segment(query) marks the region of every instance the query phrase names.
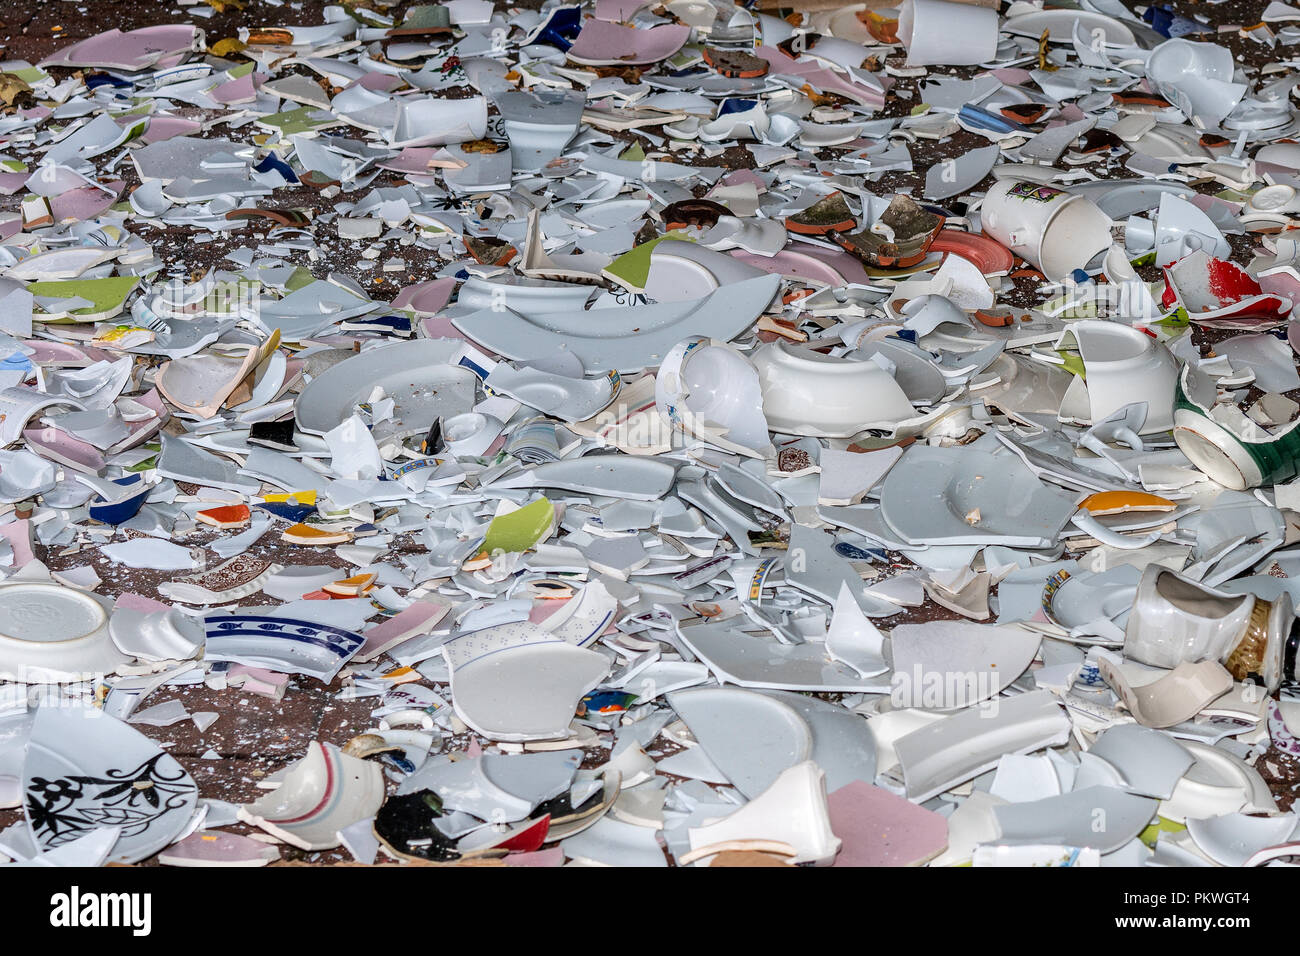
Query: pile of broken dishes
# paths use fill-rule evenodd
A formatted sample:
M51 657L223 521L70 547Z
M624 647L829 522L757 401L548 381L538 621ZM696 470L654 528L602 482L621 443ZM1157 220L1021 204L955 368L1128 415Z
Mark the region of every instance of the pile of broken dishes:
M713 0L317 5L311 27L258 19L277 7L185 6L193 21L14 43L0 89L0 862L23 865L488 862L530 866L1280 866L1300 862L1300 625L1300 373L1299 120L1294 100L1300 7L1260 0L1241 25L1167 6L927 0L799 13Z

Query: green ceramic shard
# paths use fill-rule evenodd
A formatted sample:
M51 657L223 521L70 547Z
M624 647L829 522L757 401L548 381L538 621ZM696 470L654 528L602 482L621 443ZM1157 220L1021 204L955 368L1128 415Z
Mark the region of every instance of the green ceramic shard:
M30 85L39 83L49 78L49 74L38 67L30 67L19 69L6 71L12 75L17 77Z
M520 553L528 550L549 535L555 523L555 512L552 504L547 498L543 497L510 513L495 517L490 523L482 548L490 555L501 553Z
M1148 846L1154 847L1159 837L1160 833L1164 832L1173 834L1186 830L1186 825L1157 815L1156 822L1150 825L1138 835L1138 839Z
M341 121L327 111L312 106L304 106L300 108L258 118L256 122L262 126L276 129L284 136L310 132L332 126L339 125Z
M139 278L135 276L112 276L107 278L39 281L27 285L27 291L37 298L58 299L80 298L90 302L89 306L61 312L55 304L51 304L53 309L48 315L52 318L67 318L73 321L90 321L112 317L122 310L126 298L138 284Z
M617 258L601 271L603 275L634 293L642 293L647 282L653 250L659 243L669 239L690 239L686 234L679 232L671 232L635 247L628 252Z
M1180 306L1175 309L1167 315L1151 323L1153 325L1167 330L1182 329L1187 327L1190 323L1190 319L1185 309Z
M285 284L285 288L287 292L297 291L312 283L315 279L311 272L300 266L295 268L293 272Z
M428 30L433 31L450 29L450 11L443 5L418 5L410 8L400 26L400 31Z
M1084 363L1082 357L1076 352L1058 351L1058 355L1062 356L1063 362L1063 369L1086 380L1086 372Z

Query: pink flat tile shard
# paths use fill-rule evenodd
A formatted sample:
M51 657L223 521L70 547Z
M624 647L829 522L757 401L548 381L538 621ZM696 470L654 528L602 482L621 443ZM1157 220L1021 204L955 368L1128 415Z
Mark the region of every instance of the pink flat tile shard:
M628 27L598 19L586 21L577 39L568 52L568 56L576 62L640 65L659 62L677 53L690 36L690 27L670 24L644 29Z
M150 613L165 612L172 609L170 605L133 592L124 592L118 595L114 605L114 609L124 609Z
M504 858L504 863L508 866L531 867L558 867L564 864L564 853L561 847L555 846L546 849L530 852L514 852L507 854Z
M31 542L31 524L29 520L21 519L0 525L0 537L8 541L13 548L14 558L12 569L17 571L35 559Z
M228 81L217 86L209 94L215 101L224 105L231 105L249 103L255 100L257 93L254 74L250 73L236 79Z
M144 144L151 144L173 138L177 136L187 136L196 134L202 130L203 124L196 121L185 119L180 117L163 115L151 118L145 131L140 138Z
M232 664L227 673L227 679L233 685L241 686L246 691L279 700L283 695L289 679L288 675L240 664Z
M190 23L152 26L124 33L116 28L65 47L40 62L38 66L89 67L129 70L142 70L161 65L166 58L200 48L202 44L202 32Z
M939 814L920 807L908 800L862 781L855 781L829 794L827 800L831 829L843 844L832 867L892 867L921 865L942 853L948 846L947 820Z
M228 867L260 867L279 859L280 853L277 847L239 834L199 832L187 837L162 852L158 860L165 865L189 867L211 866Z
M410 309L418 314L431 315L438 312L445 307L456 285L455 278L444 278L419 283L402 288L392 302L392 307L396 309Z
M881 81L881 90L848 81L842 76L812 61L796 60L774 46L759 46L754 50L754 54L768 61L771 73L797 76L825 93L839 93L864 106L884 106L885 92L891 84Z
M108 210L114 204L125 185L125 181L118 180L104 184L104 188L89 186L72 189L50 199L51 212L57 222L65 222L70 220L83 221L95 218Z
M410 638L427 633L447 614L451 607L450 603L433 599L422 599L415 601L396 615L365 632L366 641L354 657L357 661L366 661Z

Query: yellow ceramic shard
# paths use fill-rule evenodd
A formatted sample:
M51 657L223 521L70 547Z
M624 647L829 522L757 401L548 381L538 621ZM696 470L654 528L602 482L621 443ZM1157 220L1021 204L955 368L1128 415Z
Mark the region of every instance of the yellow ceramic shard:
M264 495L263 500L269 503L285 503L305 505L315 505L317 496L315 489L284 493L275 493Z
M490 524L484 540L483 549L488 555L525 552L550 535L555 523L555 512L552 503L543 497L510 513L495 517Z
M378 576L374 573L362 573L324 585L324 590L331 594L342 596L351 596L363 594L373 586Z
M214 56L223 57L227 57L245 49L245 44L234 37L228 37L217 41L209 50Z
M1083 500L1080 507L1095 516L1101 516L1119 514L1135 511L1168 512L1177 509L1177 504L1171 500L1152 494L1141 492L1118 490L1094 494Z
M324 545L340 543L344 543L352 539L352 535L347 531L324 530L302 523L298 523L285 530L282 535L282 540L289 543L312 545Z

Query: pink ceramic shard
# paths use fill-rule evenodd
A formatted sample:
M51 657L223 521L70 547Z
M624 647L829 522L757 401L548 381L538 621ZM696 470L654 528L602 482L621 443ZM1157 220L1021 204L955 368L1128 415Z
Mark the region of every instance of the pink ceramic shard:
M455 278L442 278L419 283L402 288L392 302L392 307L396 309L410 309L418 314L433 315L445 307L456 284Z
M116 28L65 47L40 62L38 66L83 67L99 67L109 69L142 70L161 65L164 58L201 48L203 33L191 23L152 26L124 33Z
M72 189L50 199L51 212L56 222L64 222L69 220L86 221L97 217L108 211L116 201L125 185L125 181L118 180L105 184L103 188L88 186Z
M158 115L150 118L147 128L140 138L143 143L149 145L179 136L188 136L198 134L203 128L203 124L196 121L168 115Z
M677 53L689 38L691 31L690 27L674 24L667 24L647 29L640 29L594 19L586 22L580 34L568 52L568 57L575 62L591 65L644 65L659 62Z
M856 781L828 794L827 802L832 830L843 844L832 867L919 866L939 856L948 846L947 820L942 816L864 781Z
M279 859L280 853L276 847L239 834L204 832L200 831L189 836L159 854L159 862L165 865L185 867L261 867Z
M434 627L450 610L450 603L434 598L426 598L415 601L396 615L365 632L366 641L353 658L358 661L368 661L409 638L426 633Z
M24 519L20 519L0 525L0 537L9 542L13 550L14 556L12 568L17 570L22 568L34 560L31 538L31 521Z

